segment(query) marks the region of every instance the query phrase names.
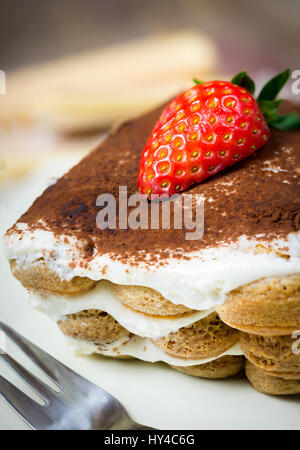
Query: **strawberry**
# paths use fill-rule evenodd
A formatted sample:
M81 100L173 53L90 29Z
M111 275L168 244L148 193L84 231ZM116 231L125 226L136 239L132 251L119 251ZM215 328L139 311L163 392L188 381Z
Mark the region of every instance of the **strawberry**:
M273 78L262 90L257 102L253 97L255 87L253 82L246 72L241 72L231 82L223 81L200 82L195 79L196 85L179 95L164 109L147 142L141 157L138 176L138 185L140 192L149 197L153 194L164 194L171 195L185 190L195 183L199 183L229 166L237 163L265 145L269 139L270 133L267 121L276 128L284 129L299 126L299 117L295 114L284 116L278 115L277 110L281 100L274 100L278 93L289 77L289 69Z

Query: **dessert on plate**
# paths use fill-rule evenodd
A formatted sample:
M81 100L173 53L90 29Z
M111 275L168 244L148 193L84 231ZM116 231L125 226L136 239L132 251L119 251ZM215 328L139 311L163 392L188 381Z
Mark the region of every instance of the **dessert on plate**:
M185 98L191 103L162 107L121 125L111 133L103 143L42 194L6 234L5 246L12 272L27 290L31 304L54 319L73 347L83 354L97 353L111 357L139 359L150 362L162 361L177 370L196 377L223 378L242 374L246 365L246 374L253 387L268 394L300 394L300 353L295 350L293 333L300 328L300 130L270 130L252 97L252 87L245 76L230 82L213 82L196 85ZM139 188L149 199L147 208L151 207L151 195L161 191L169 194L189 188L188 194L199 194L205 198L204 234L201 239L186 240L185 228L130 229L120 226L119 186L127 186L128 196L138 192L136 179L139 171ZM98 196L109 193L116 199L116 228L101 229L97 226ZM295 110L294 106L287 104L282 107L287 112ZM202 109L198 107L200 94L205 96ZM153 165L149 165L149 156L153 150ZM190 175L177 180L190 168ZM161 160L167 169L159 169ZM153 173L144 172L151 166Z

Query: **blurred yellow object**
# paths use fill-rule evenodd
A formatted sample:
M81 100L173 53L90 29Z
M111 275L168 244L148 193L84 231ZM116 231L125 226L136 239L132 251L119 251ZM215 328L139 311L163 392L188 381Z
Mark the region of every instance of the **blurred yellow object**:
M3 157L2 159L0 156L0 176L1 178L1 174L4 173L4 172L6 169L5 161Z
M22 155L17 157L11 158L8 157L0 159L0 183L10 180L16 180L22 177L31 171L36 167L37 162L37 158L31 155Z
M46 166L56 160L60 161L64 159L67 161L72 159L76 162L100 143L104 136L100 135L73 139L61 139L48 136L44 133L39 137L28 134L28 138L20 139L16 139L16 136L11 136L10 145L4 145L4 150L1 146L2 153L0 157L0 188L6 188L8 184L17 182L22 178L27 175L38 167ZM20 144L23 140L23 146Z
M7 127L11 122L24 126L34 123L45 123L51 128L60 133L80 133L108 127L112 123L145 111L174 95L181 90L191 85L193 77L208 79L215 73L218 59L215 46L208 36L195 31L184 31L173 34L161 35L137 41L120 44L106 49L96 50L76 56L7 74L7 94L0 99L0 126Z

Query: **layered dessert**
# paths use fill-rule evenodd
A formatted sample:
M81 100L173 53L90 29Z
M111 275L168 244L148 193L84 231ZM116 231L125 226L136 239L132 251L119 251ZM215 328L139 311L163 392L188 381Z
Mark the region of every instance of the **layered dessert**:
M186 228L131 229L120 226L119 186L127 186L128 196L138 192L136 181L141 152L162 111L163 107L125 123L113 130L106 140L40 196L29 209L6 234L5 246L12 272L27 290L31 304L54 319L73 347L83 354L96 353L110 357L139 359L149 362L163 361L172 368L196 377L221 378L240 375L246 367L246 374L254 389L270 394L300 394L300 353L296 347L295 333L300 327L300 131L272 131L269 141L262 149L201 183L190 187L188 193L203 195L205 204L204 236L200 239L186 240ZM97 225L97 197L102 194L112 194L116 201L116 228L100 229Z

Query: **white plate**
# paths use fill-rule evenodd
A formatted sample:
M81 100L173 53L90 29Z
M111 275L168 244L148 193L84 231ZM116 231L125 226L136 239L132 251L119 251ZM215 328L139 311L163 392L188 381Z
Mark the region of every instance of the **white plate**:
M112 394L122 402L134 420L161 429L300 429L300 419L299 397L274 397L261 394L252 389L246 380L207 380L194 378L177 372L162 364L149 364L137 361L118 361L98 356L92 357L80 357L70 354L65 342L55 323L42 314L34 310L27 304L24 290L10 274L8 263L1 253L0 260L0 317L25 336L76 371ZM51 176L60 174L75 162L73 157L66 160L57 162L51 167L40 169L37 173L9 191L0 193L1 209L1 231L15 220L29 205L36 195L45 188L47 179ZM0 397L0 429L24 429L28 428L12 411ZM0 373L20 385L20 381L0 363Z

